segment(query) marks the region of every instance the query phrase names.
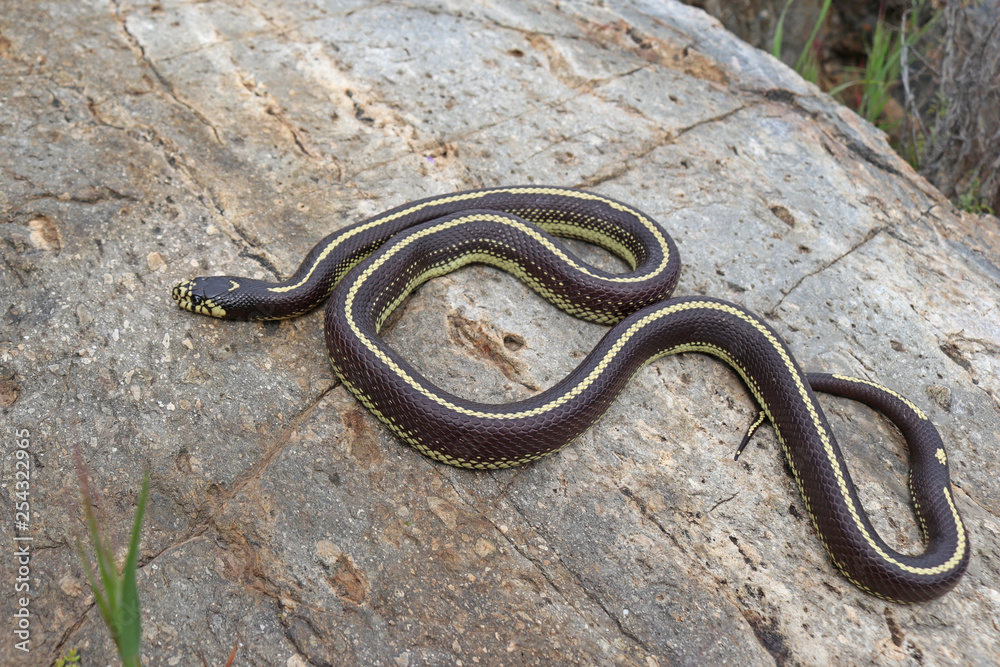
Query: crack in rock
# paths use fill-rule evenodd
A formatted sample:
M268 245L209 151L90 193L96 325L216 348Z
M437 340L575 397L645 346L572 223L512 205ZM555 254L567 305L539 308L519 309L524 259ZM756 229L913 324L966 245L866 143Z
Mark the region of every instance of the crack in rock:
M110 0L109 5L112 10L112 14L130 48L144 65L150 70L161 87L170 99L193 114L201 123L211 130L216 143L223 144L219 131L205 115L191 104L181 99L170 82L154 63L146 52L145 48L138 39L129 29L127 23L128 17L122 10L118 0Z
M774 319L779 317L778 310L789 295L793 292L806 280L826 271L865 245L880 234L890 229L888 225L882 225L870 229L861 240L856 243L847 250L818 268L799 277L793 285L787 290L782 295L776 303L766 313L767 317Z

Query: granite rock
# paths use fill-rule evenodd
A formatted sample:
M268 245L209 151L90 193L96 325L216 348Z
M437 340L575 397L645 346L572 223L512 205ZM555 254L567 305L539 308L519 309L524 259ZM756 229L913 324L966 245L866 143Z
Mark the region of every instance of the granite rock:
M9 631L0 645L2 664L43 664L76 646L88 665L117 661L72 546L80 529L72 451L77 442L100 494L99 514L118 545L126 540L144 468L153 476L139 575L146 665L221 664L238 641L238 664L330 665L559 664L996 664L1000 659L1000 479L995 466L1000 429L1000 239L997 218L962 215L891 150L882 134L767 55L741 42L701 11L672 1L517 2L229 1L3 3L0 13L0 397L4 500L14 506L14 433L27 429L31 456L31 653L18 651ZM685 266L677 293L722 296L768 316L806 369L845 372L896 387L929 412L949 448L956 500L970 530L974 557L957 589L935 602L901 607L863 594L837 573L816 537L772 432L763 428L737 464L731 455L758 410L737 376L721 363L696 354L665 358L645 368L600 422L561 454L522 469L483 473L444 468L400 444L334 379L322 341L322 312L271 324L214 321L176 309L169 296L173 283L197 275L287 276L312 244L332 230L417 197L512 182L580 186L629 202L659 220L678 242ZM387 339L442 387L474 400L503 403L551 386L581 360L606 330L565 316L505 273L478 265L428 283L410 299ZM887 421L849 402L823 399L869 513L888 544L910 552L921 547L906 488L905 446ZM12 524L4 522L0 576L6 591L16 577ZM583 244L572 244L588 262L614 268L618 260ZM3 595L3 616L11 622L14 600Z

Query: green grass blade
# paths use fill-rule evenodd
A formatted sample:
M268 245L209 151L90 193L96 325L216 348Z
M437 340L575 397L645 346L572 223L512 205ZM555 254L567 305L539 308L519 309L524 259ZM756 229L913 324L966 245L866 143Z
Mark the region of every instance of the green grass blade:
M128 666L139 665L141 642L141 616L136 577L141 529L149 491L150 476L147 469L143 480L126 561L122 576L122 585L120 605L116 618L118 629L118 648L124 664Z
M859 110L860 114L870 122L876 123L889 100L891 86L900 79L901 65L899 60L902 49L902 45L895 33L887 24L882 16L878 18L866 64L864 92Z
M103 584L108 608L113 609L117 607L118 589L118 578L113 556L109 548L103 539L94 510L93 495L81 452L77 446L74 452L75 461L81 490L82 500L88 531L95 553L99 574Z
M85 567L85 573L90 587L100 612L106 623L110 625L111 619L111 612L107 601L97 584L96 578L82 542L77 537L76 544L78 553L81 560Z
M795 65L795 70L801 74L807 63L808 55L817 36L824 23L829 10L832 4L832 0L824 0L819 16L813 27L812 31Z
M859 85L863 85L864 81L860 80L852 80L843 83L829 90L828 93L830 96L834 97L843 91L849 88Z
M77 550L84 567L87 580L103 619L118 649L123 664L127 667L141 667L141 610L136 579L142 526L149 494L150 474L148 469L144 475L125 562L120 575L109 545L103 538L94 508L93 495L80 450L77 446L74 451L81 492L81 497L89 535L94 547L98 571L103 588L98 584L96 575L81 538L77 537L76 542Z
M780 59L783 37L783 27L786 16L789 9L794 0L787 0L781 12L775 28L775 33L772 39L771 52L775 58Z
M817 57L811 51L805 59L799 72L803 79L812 83L818 84L820 71L821 67Z

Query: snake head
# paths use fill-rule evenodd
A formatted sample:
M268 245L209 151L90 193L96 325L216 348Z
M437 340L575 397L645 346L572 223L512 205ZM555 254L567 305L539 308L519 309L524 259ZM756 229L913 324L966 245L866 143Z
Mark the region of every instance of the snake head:
M196 313L224 319L247 319L246 308L240 308L238 295L240 290L240 283L234 278L223 276L201 277L179 283L172 289L172 296L179 307Z

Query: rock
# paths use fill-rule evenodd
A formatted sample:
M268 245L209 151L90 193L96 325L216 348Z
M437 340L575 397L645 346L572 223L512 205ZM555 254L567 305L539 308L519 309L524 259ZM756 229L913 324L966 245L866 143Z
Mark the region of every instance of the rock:
M994 218L964 218L886 145L883 135L769 57L739 41L700 11L672 2L524 2L477 5L453 2L228 4L217 2L11 4L0 20L0 211L2 219L0 391L5 443L26 428L32 460L31 654L0 642L2 664L49 663L76 645L88 664L115 664L114 648L87 591L66 583L86 580L72 544L81 523L64 509L78 493L71 450L78 442L101 499L98 512L115 544L125 545L144 467L153 473L139 572L146 664L222 664L238 638L238 664L550 664L995 663L1000 661L1000 483L995 464L1000 426L1000 235ZM808 370L835 370L882 382L906 394L932 416L948 447L958 505L971 531L972 565L957 589L935 602L905 608L864 594L837 572L821 547L771 430L761 429L737 465L731 456L758 408L729 367L697 354L662 359L644 369L600 422L561 454L522 469L478 474L440 466L399 443L335 380L324 350L321 312L280 323L218 322L176 309L169 290L180 279L215 273L273 278L290 274L310 246L331 230L417 197L506 182L577 185L629 202L655 217L677 239L685 266L677 292L732 299L768 316ZM578 363L606 330L565 316L505 273L476 266L430 282L412 297L387 337L440 386L476 401L508 402L548 388ZM896 549L920 550L920 533L908 504L904 445L891 425L848 401L823 399L876 528ZM589 262L622 266L603 252L572 242ZM4 558L2 576L11 583L13 559Z

